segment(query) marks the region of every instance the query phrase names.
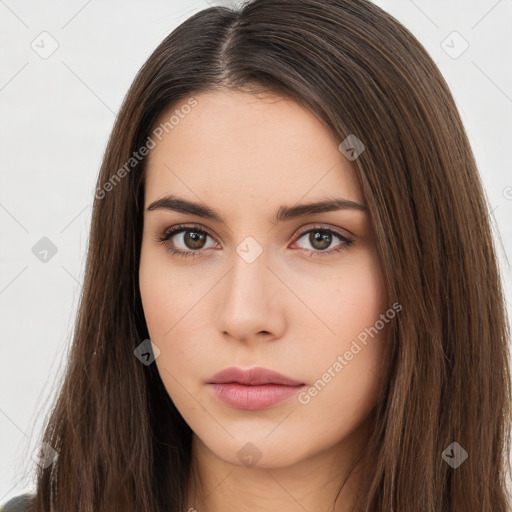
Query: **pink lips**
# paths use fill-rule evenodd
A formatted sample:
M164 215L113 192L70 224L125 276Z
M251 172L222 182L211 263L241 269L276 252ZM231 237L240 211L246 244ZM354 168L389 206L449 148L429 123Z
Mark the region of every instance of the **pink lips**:
M249 410L256 410L268 408L283 400L294 395L305 384L268 369L257 367L246 370L235 367L229 367L216 374L207 382L215 395L224 403L234 408Z

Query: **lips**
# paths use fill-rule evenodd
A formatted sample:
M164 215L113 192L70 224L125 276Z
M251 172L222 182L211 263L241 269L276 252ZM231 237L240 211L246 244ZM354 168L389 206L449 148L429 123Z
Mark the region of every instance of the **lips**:
M219 372L206 382L209 384L221 384L236 383L248 386L256 386L268 384L280 385L293 387L303 385L304 383L293 379L272 370L261 367L256 367L245 370L237 367L229 367Z
M271 408L279 403L291 398L298 393L299 389L303 387L303 383L271 370L261 367L257 367L245 370L237 367L231 367L223 370L212 377L207 383L213 394L224 404L236 409L241 409L249 411L254 411Z

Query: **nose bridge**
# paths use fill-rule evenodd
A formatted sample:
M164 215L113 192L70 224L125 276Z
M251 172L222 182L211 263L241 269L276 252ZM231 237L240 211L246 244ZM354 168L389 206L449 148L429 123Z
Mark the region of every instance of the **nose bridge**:
M229 286L227 301L233 299L235 303L246 304L246 306L253 301L257 302L263 300L266 304L268 298L265 293L269 286L268 279L270 272L267 266L269 262L266 257L267 253L263 251L263 247L255 239L249 240L245 239L236 248L236 254L233 255L233 267L228 280Z
M275 300L276 294L271 279L275 278L267 267L269 263L262 246L253 239L249 240L245 239L236 247L236 254L233 254L233 266L226 279L219 307L220 331L229 333L233 337L240 339L249 339L258 332L263 331L271 332L276 327L271 325L277 314Z

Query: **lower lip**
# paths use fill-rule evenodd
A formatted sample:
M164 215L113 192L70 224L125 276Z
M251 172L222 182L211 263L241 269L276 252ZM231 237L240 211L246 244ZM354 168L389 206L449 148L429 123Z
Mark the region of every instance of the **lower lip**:
M211 383L209 385L213 392L221 401L230 406L237 409L254 410L259 410L268 408L296 394L305 385L293 386L270 384L249 386L236 383Z

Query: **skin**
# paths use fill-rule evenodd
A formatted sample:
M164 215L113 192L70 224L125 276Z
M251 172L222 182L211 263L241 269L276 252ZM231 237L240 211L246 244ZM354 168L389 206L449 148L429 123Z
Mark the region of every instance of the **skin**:
M231 408L218 400L205 382L217 372L229 366L249 367L264 366L312 386L350 347L354 339L390 308L367 211L345 210L326 212L273 224L270 219L282 205L292 206L338 196L365 205L352 164L338 149L339 142L311 112L291 100L270 94L256 95L245 92L211 92L194 95L198 103L149 153L145 186L144 227L139 277L144 311L151 340L161 351L155 362L167 392L193 432L193 466L205 482L205 503L201 503L201 490L189 485L188 504L200 511L328 510L351 464L372 431L371 415L383 384L387 326L380 330L306 405L295 396L264 410L250 411ZM204 203L220 213L227 224L189 214L161 209L146 211L151 202L171 193L187 200ZM181 223L192 224L211 233L200 246L187 244L189 232L176 234L166 245L155 240L167 229ZM331 252L343 242L334 234L322 257L321 243L313 244L306 232L319 224L354 240L340 252ZM342 490L335 511L349 511L358 482L357 470ZM250 235L264 251L250 264L237 253L237 246ZM261 457L250 467L237 455L250 441ZM180 258L166 250L173 243L183 251L200 250L199 256ZM158 121L166 120L179 105L172 105Z

